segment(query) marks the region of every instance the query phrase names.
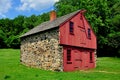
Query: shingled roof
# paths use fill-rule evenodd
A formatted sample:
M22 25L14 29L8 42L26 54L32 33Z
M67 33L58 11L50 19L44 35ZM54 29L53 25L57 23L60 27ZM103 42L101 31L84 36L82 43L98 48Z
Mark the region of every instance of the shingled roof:
M81 11L79 10L74 12L73 12L69 14L63 16L55 19L56 20L43 22L42 24L41 24L32 29L26 33L21 36L22 37L23 37L37 33L50 29L57 27L64 22L75 15L79 12Z

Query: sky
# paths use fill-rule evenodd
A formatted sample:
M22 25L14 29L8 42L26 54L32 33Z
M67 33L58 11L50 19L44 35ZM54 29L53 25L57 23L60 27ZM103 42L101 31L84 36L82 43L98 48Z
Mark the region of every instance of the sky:
M3 18L8 18L13 19L19 15L30 16L33 14L38 15L42 14L43 13L48 12L54 9L54 6L53 6L55 2L60 1L58 0L0 0L0 19Z

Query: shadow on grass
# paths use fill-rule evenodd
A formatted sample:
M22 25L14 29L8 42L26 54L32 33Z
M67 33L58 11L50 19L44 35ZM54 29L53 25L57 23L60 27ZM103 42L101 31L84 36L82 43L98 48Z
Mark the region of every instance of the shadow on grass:
M5 75L4 79L8 79L12 77L8 75Z

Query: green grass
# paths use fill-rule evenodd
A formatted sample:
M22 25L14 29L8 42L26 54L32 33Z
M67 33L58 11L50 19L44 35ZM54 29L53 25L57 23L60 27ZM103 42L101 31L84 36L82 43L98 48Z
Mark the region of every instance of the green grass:
M120 80L120 59L118 58L111 58L107 57L99 58L97 60L97 67L94 69L86 71L67 72L58 72L48 71L32 68L30 68L20 64L20 52L19 50L11 49L0 49L0 80Z

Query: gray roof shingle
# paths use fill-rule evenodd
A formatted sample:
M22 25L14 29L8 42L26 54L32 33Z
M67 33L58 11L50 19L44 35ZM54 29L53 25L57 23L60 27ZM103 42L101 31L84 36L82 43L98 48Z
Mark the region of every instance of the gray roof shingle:
M42 23L29 31L22 35L21 37L23 37L34 34L40 32L50 29L57 27L64 22L79 12L81 11L79 10L74 12L73 12L69 14L63 16L55 19L56 20L51 21L47 21Z

